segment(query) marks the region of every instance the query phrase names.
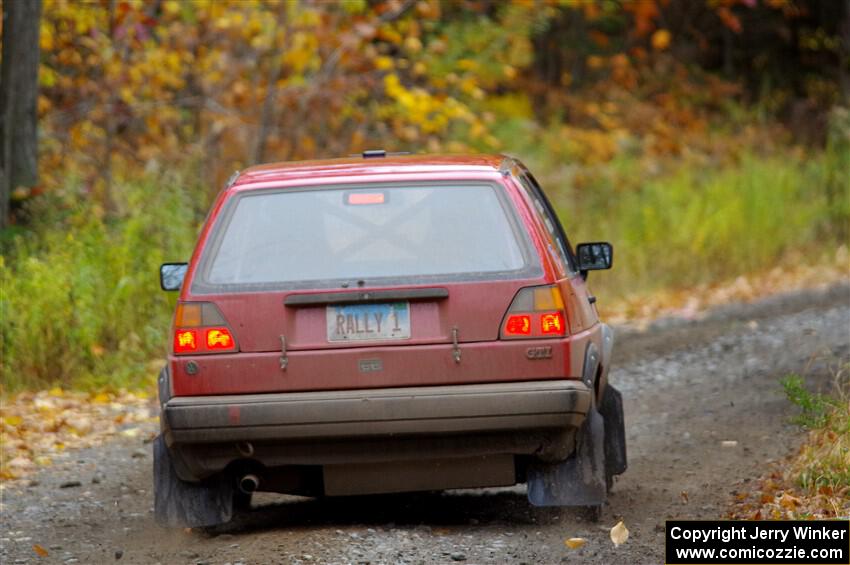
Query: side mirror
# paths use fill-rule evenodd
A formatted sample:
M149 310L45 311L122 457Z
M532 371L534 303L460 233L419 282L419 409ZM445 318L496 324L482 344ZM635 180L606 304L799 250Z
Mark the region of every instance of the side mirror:
M186 273L188 268L188 263L163 263L160 268L160 282L162 290L171 291L180 290Z
M577 255L578 267L581 274L586 278L587 272L591 270L603 270L612 268L613 256L613 248L609 242L593 242L579 244L576 249Z

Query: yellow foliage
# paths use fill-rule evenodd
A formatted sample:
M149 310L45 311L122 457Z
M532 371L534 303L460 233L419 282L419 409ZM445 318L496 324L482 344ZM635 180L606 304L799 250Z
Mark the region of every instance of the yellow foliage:
M421 40L417 37L412 36L405 38L404 45L407 50L408 51L415 54L420 52L422 49L422 44Z
M380 56L375 59L375 65L377 69L385 71L393 68L394 64L392 58L387 56Z
M651 37L651 41L652 47L656 50L660 51L664 50L668 48L671 42L672 37L670 32L665 29L659 29L653 33Z
M202 157L209 182L223 182L233 169L251 163L263 121L268 120L265 160L346 154L353 150L356 131L372 131L377 122L389 138L416 148L478 147L498 147L494 132L507 119L534 119L531 99L556 107L562 103L569 120L567 142L553 149L567 158L590 164L608 161L618 152L624 131L637 133L643 152L662 155L679 153L682 145L674 133L687 132L697 139L707 127L703 117L679 104L678 93L650 110L630 97L642 76L638 55L613 52L605 33L593 29L586 63L601 88L585 95L599 104L585 108L568 98L570 92L585 85L588 79L562 70L559 87L543 89L528 80L535 50L531 40L536 23L563 10L576 10L595 22L606 10L588 2L507 2L491 15L447 21L440 18L444 7L440 0L421 0L411 5L392 0L332 2L268 2L256 0L164 0L161 10L153 15L144 2L119 2L110 16L108 4L44 0L39 110L45 141L42 148L45 181L50 189L63 179L53 165L69 164L101 196L105 166L122 167L122 174L163 167L186 158ZM654 8L628 4L627 11L656 51L670 48L670 31L656 28ZM273 96L270 113L262 113L268 96Z
M588 67L595 70L602 69L605 65L605 60L603 57L596 55L591 55L587 57L586 63Z
M95 395L91 398L91 402L95 404L106 404L111 402L111 398L109 394L101 392Z

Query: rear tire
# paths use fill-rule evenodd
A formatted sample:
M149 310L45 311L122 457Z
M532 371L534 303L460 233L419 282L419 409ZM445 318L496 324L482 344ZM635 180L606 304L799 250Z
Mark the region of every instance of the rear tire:
M231 483L220 478L204 483L192 483L181 480L177 474L172 457L161 434L153 442L154 513L156 522L161 525L169 527L207 527L228 523L232 517L234 498L234 490Z

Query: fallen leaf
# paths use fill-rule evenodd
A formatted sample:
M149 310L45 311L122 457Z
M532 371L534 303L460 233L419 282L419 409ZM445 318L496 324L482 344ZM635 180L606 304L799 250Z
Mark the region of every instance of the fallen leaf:
M615 546L619 546L627 541L629 536L629 532L622 520L615 525L615 526L611 528L610 533L610 537Z
M111 399L108 394L102 392L96 395L91 399L92 403L99 404L105 404L110 403Z
M11 460L8 464L8 466L14 469L25 469L33 467L33 464L31 460L27 458L22 456L18 456Z
M14 416L7 416L3 418L4 422L10 426L15 427L19 426L23 421L20 416L12 415Z
M37 465L42 466L48 466L52 464L52 459L47 456L41 455L35 457L34 461Z
M564 541L564 543L568 548L573 549L578 549L586 544L586 539L582 538L574 537L576 538L569 538Z
M37 398L33 400L33 405L38 409L44 411L50 411L55 409L55 404L52 399L42 398Z
M74 431L76 431L78 435L85 434L92 430L93 426L92 420L90 418L83 416L79 416L77 417L68 419L67 422L68 426Z
M36 544L35 543L32 547L36 554L37 554L41 557L46 557L49 553L45 548L40 545Z
M780 505L784 508L792 510L801 504L802 501L798 498L790 495L784 492L779 501Z
M721 446L724 447L736 447L738 444L738 442L734 440L725 440L721 442Z
M680 494L683 504L687 504L689 501L689 499L688 492L683 490Z
M779 488L779 485L775 481L768 479L763 483L762 490L766 493L771 493ZM776 478L782 478L780 477L773 477Z

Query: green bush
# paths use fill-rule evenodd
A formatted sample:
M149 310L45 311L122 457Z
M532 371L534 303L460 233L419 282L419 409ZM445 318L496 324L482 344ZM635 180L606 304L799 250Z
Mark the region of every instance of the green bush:
M169 182L130 183L121 187L119 208L126 211L107 223L99 206L80 190L30 210L34 225L29 233L16 235L6 242L0 261L0 338L2 342L2 387L7 390L55 385L88 388L138 387L156 376L150 361L163 357L174 297L159 290L158 267L163 261L187 259L197 237L200 214L206 203L191 197L189 193L176 178Z
M810 392L805 387L804 379L797 374L790 374L780 381L788 400L800 409L800 413L792 419L793 423L805 428L812 429L824 427L831 412L839 403L834 398Z

